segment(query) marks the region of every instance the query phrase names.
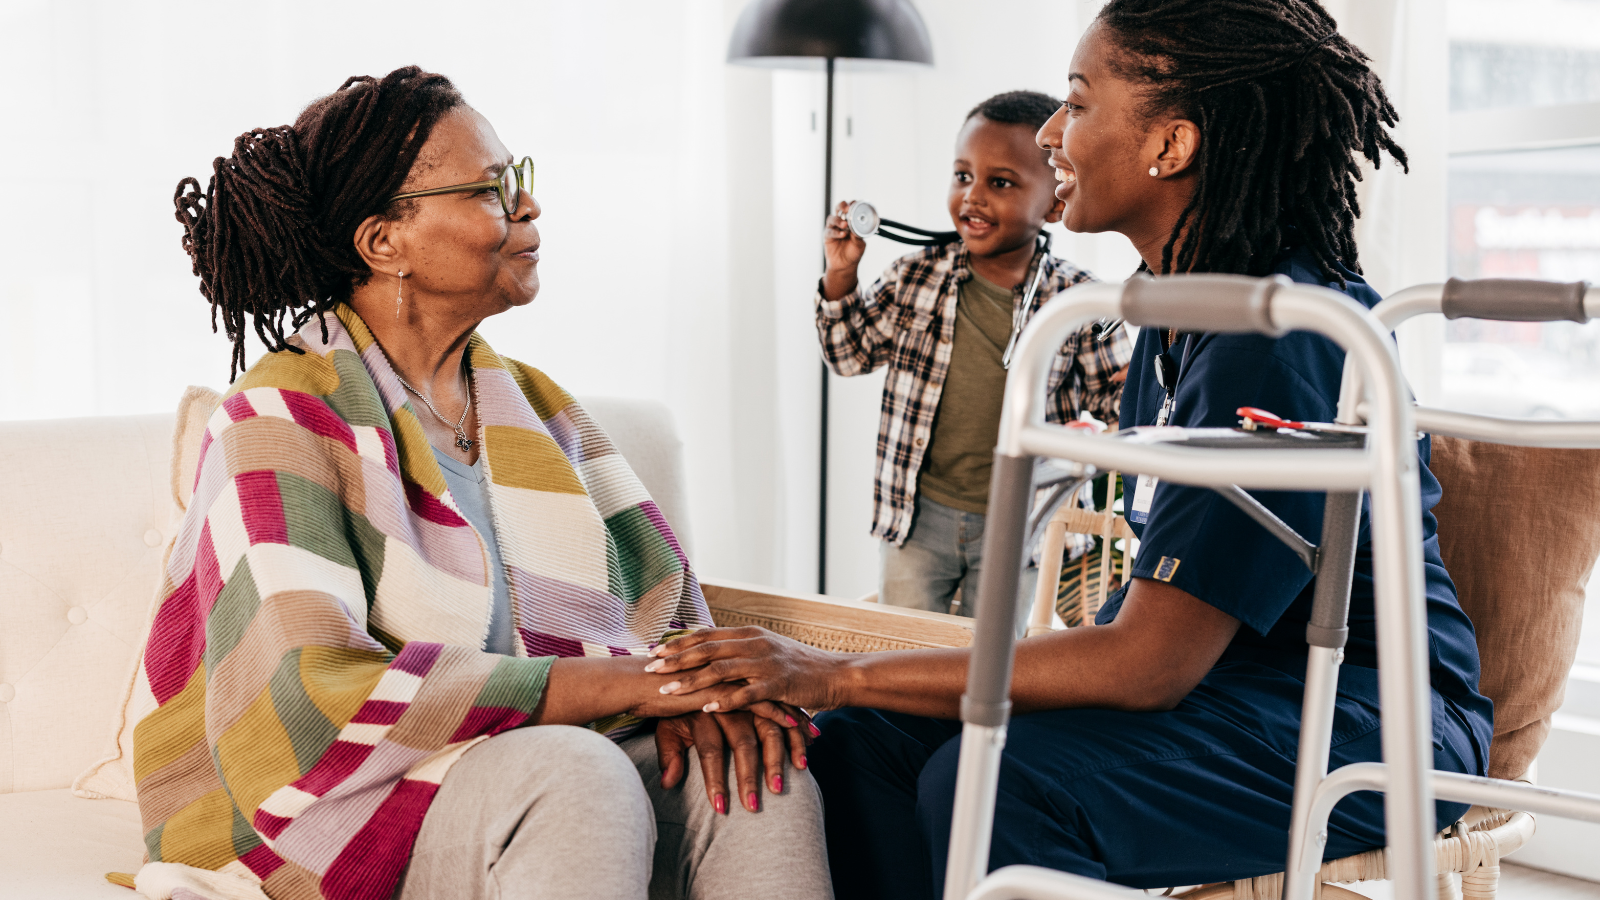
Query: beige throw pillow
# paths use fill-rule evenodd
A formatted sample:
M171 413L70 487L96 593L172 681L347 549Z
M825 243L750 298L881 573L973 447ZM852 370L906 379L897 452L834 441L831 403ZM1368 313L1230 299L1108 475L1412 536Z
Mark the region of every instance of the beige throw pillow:
M143 668L143 646L164 579L151 586L151 600L132 670L127 677L122 702L114 715L112 726L115 736L115 753L93 764L74 781L72 788L76 796L93 799L106 798L137 801L137 794L133 771L133 732L139 721L158 706ZM186 510L192 494L200 446L209 419L222 397L210 388L189 386L179 403L174 431L171 484L174 499L181 510ZM163 554L161 572L165 571L172 544L170 539Z
M1600 551L1600 450L1527 448L1434 437L1432 469L1444 487L1437 508L1441 552L1465 611L1474 623L1482 664L1480 690L1495 702L1489 776L1514 779L1526 773L1550 731L1552 714L1560 707L1578 643L1587 582Z

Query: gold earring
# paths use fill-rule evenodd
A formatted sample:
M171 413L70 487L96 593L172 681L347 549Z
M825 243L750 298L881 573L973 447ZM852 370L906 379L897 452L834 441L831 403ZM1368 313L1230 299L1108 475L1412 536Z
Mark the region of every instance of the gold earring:
M400 320L401 309L403 304L403 281L405 274L403 270L398 272L398 288L396 306L396 321L399 322Z

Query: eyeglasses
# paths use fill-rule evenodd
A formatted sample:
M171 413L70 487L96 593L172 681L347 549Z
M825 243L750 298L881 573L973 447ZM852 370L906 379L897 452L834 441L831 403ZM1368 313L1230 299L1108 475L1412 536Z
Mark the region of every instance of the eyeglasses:
M392 197L390 202L433 195L491 189L496 191L501 205L507 216L513 216L520 202L520 192L525 191L531 194L534 182L534 164L531 157L525 157L521 162L507 166L493 179L405 193Z

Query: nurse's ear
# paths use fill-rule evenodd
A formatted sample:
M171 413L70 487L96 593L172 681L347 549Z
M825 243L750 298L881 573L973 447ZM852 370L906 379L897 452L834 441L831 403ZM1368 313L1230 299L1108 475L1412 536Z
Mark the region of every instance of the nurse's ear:
M1191 166L1198 152L1200 140L1200 131L1197 125L1190 120L1181 118L1155 119L1147 133L1142 160L1149 176L1164 179L1183 173Z

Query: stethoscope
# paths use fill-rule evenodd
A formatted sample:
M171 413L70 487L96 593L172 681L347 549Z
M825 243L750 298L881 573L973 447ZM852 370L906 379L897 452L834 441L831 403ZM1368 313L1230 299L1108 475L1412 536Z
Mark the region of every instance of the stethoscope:
M957 231L930 231L881 218L873 205L865 201L858 200L849 204L845 217L851 232L864 239L875 234L900 243L921 246L941 246L961 240Z
M858 200L850 203L846 210L845 219L851 232L864 239L876 235L901 243L917 246L942 246L961 239L957 231L931 231L882 218L871 204L865 201ZM1002 356L1002 367L1008 369L1027 316L1043 278L1044 262L1051 250L1051 234L1042 231L1034 257L1032 278L1021 302L1014 308L1011 334ZM1103 342L1123 324L1122 318L1099 321L1095 327L1096 340Z

